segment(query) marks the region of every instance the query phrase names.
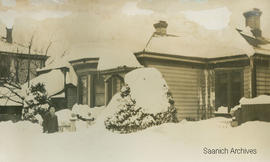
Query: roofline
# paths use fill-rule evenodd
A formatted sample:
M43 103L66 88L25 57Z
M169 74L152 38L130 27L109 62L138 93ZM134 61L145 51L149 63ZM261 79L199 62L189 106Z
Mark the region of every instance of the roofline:
M57 70L60 69L61 71L65 69L69 70L70 69L66 66L62 66L62 67L51 68L45 69L41 68L43 69L38 69L36 70L38 74L39 76L40 74L41 73L46 73L53 70Z
M10 52L4 51L0 51L0 55L13 55L23 58L35 58L47 60L50 56L43 55L37 54L32 54L20 53Z
M205 63L206 59L207 58L198 57L182 56L177 55L173 55L161 53L145 51L139 51L141 52L137 52L133 54L138 58L142 58L145 57L161 59L169 60L180 61L187 61L197 63Z
M134 67L123 66L119 67L110 69L102 70L97 70L97 72L101 74L116 73L128 71L134 70L135 69L140 67Z
M99 57L94 57L96 58L85 58L77 59L69 61L70 64L78 63L82 62L85 63L89 61L98 61L99 59Z
M207 59L208 63L216 63L228 61L233 61L244 60L249 59L248 55L246 54L240 54L238 55L226 56L222 57L210 58Z
M193 57L189 56L183 56L166 54L153 52L144 51L140 51L133 54L138 58L146 58L144 57L152 58L169 60L178 61L183 61L195 63L203 63L201 64L208 63L212 63L223 62L229 60L241 60L249 58L247 54L243 54L228 56L212 58Z
M84 75L87 74L99 74L103 75L110 74L118 74L124 72L128 72L141 67L136 67L120 66L122 67L117 67L115 68L102 70L94 69L87 70L81 71L78 73L76 72L78 76Z
M263 56L261 57L266 57L270 58L270 55L257 52L252 56L254 57Z

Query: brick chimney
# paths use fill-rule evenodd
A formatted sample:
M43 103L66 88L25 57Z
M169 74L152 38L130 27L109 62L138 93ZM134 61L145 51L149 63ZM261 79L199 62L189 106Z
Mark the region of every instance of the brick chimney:
M256 38L262 36L262 32L260 28L260 17L262 13L263 12L256 8L253 9L253 10L245 12L243 14L245 18L246 27L247 26L251 28L251 31Z
M156 23L153 25L156 30L155 33L157 35L163 36L167 35L167 27L168 25L166 21L158 21L160 22Z
M8 43L12 43L13 41L12 36L12 32L13 28L7 28L6 26L6 40Z

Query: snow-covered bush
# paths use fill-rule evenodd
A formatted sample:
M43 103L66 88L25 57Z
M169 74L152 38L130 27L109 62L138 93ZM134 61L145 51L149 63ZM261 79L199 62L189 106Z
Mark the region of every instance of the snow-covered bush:
M31 86L27 91L27 96L25 97L23 110L22 111L22 119L24 120L28 120L32 122L39 122L39 121L35 116L38 114L42 116L44 116L44 115L50 106L51 101L47 94L47 92L45 88L45 85L41 83L39 83L35 85L31 85Z
M156 125L158 125L169 122L177 122L176 114L176 110L174 106L174 102L171 94L168 90L168 87L160 72L153 68L141 68L131 72L126 75L125 79L126 85L122 87L120 94L118 98L113 98L109 105L108 104L107 109L117 109L114 113L105 119L105 124L106 128L110 130L115 131L122 133L129 133L134 132Z
M86 121L84 120L94 120L91 114L91 108L87 105L85 105L75 104L72 109L72 114L75 114L78 119Z

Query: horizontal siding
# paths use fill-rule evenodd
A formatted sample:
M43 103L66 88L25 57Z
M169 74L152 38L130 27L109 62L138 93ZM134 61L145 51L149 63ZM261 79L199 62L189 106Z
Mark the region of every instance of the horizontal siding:
M244 86L243 84L244 88L244 97L248 98L251 97L251 76L250 67L248 66L244 68L244 74L243 72L244 80Z
M256 68L256 85L257 95L270 94L270 69L268 67L258 66Z
M175 103L175 107L177 108L178 118L179 119L192 118L196 119L198 118L198 114L197 114L199 107L198 103L199 101L198 91L199 91L198 87L199 73L202 73L203 71L199 69L195 69L187 67L183 67L172 65L163 65L160 63L150 62L151 61L147 62L147 67L153 67L159 70L162 74L166 81L173 96Z

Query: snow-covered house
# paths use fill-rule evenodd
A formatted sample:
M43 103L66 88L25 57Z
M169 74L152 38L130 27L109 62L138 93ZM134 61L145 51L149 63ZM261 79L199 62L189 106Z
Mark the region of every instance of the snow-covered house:
M162 73L171 91L175 101L175 105L178 111L178 118L181 119L187 118L193 120L203 119L212 117L215 110L219 107L223 106L231 108L238 104L241 97L254 97L261 94L269 93L270 78L269 67L270 55L268 55L270 51L262 48L270 45L265 42L269 42L258 35L255 39L264 41L265 43L257 47L251 44L241 31L227 27L222 30L214 31L205 30L205 32L184 34L175 35L167 33L167 24L164 20L154 24L155 31L147 43L145 48L141 51L134 53L140 63L146 67L155 67ZM259 21L258 10L254 10L244 14L246 18L246 25L252 29L259 27ZM261 32L253 32L252 38L257 34ZM263 50L268 52L257 52Z
M46 56L40 52L35 50L31 50L29 54L29 48L13 40L12 35L12 28L6 28L7 34L6 32L6 37L1 37L0 40L0 83L4 83L7 79L12 81L17 84L22 84L26 83L29 79L34 79L37 75L37 69L44 67L45 63L49 56ZM11 93L9 89L0 84L0 113L1 115L0 120L9 119L11 114L15 114L20 115L22 107L22 100L12 93ZM12 90L15 87L11 87Z
M37 74L36 69L41 68L45 66L45 62L48 58L49 57L44 54L43 54L39 51L35 50L31 50L29 54L29 47L28 47L17 42L13 40L12 35L12 29L6 28L7 33L6 37L1 37L0 40L0 78L11 77L16 82L21 84L25 83L28 79L28 69L30 69L29 72L29 78L31 79L37 76Z
M141 67L137 60L131 52L126 50L122 50L111 46L96 44L85 44L82 51L80 46L77 50L76 48L70 51L69 55L55 62L55 65L48 66L39 70L40 76L35 79L41 80L42 76L53 79L44 84L47 85L53 89L47 88L54 101L58 100L58 105L62 105L61 109L65 107L70 108L76 103L87 105L90 107L102 106L107 105L110 100L115 93L119 92L124 82L124 75L128 72L138 67ZM51 74L55 72L55 75ZM56 73L60 73L57 76Z

